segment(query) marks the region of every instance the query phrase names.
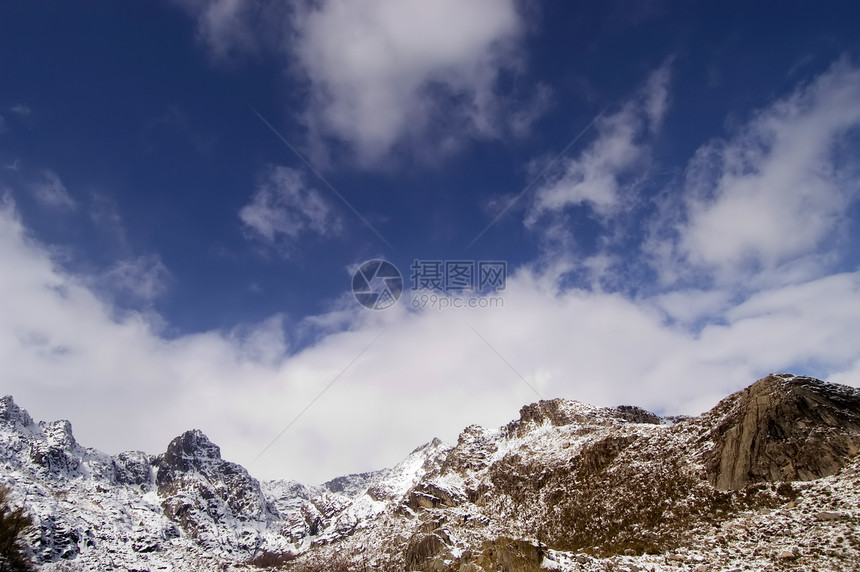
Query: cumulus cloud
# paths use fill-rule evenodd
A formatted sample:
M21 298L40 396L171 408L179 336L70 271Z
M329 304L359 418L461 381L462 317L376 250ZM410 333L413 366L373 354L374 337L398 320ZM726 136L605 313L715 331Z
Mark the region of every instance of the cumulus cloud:
M307 186L300 172L281 166L274 166L269 168L257 187L250 203L240 210L239 217L253 235L273 246L290 247L304 234L316 234L322 236L328 236L340 233L340 220L334 212L329 204L318 191Z
M598 217L605 218L634 202L627 194L633 190L637 181L647 166L650 158L650 137L659 130L669 103L668 86L671 74L668 63L650 75L644 87L616 111L597 118L594 126L598 134L596 140L574 158L565 160L552 178L537 191L526 219L527 226L534 226L542 216L559 212L571 206L587 205Z
M399 140L420 134L430 126L430 120L456 123L458 131L480 136L497 134L502 119L495 84L501 70L518 64L514 49L522 33L522 24L513 1L480 0L466 3L448 0L434 2L385 0L381 1L360 1L330 0L319 4L309 4L297 17L297 37L293 47L314 90L308 119L326 132L353 144L361 157L371 160L383 155Z
M845 212L847 205L856 199L859 185L856 181L858 162L854 154L839 154L840 142L860 125L860 70L843 60L786 97L757 112L745 126L729 140L715 140L700 149L688 166L684 189L683 213L675 228L678 234L677 256L694 266L708 271L720 281L734 280L751 272L769 272L802 256L813 254L839 235L847 222Z
M43 205L51 208L68 210L72 210L76 208L76 203L69 194L67 189L57 174L50 170L44 170L41 179L31 186L35 198Z
M165 337L147 315L116 311L107 300L96 295L81 278L59 268L46 247L34 242L10 205L0 210L0 359L6 365L3 387L38 418L71 418L80 441L114 452L128 447L161 452L172 437L189 428L199 427L221 446L225 457L247 464L339 374L338 380L251 469L261 477L292 477L315 483L339 474L391 465L419 444L437 436L451 440L469 423L497 426L516 416L520 406L536 399L530 388L497 356L501 355L543 396L573 398L604 405L634 403L672 413L696 413L713 405L720 397L773 370L792 369L820 375L851 371L860 352L860 274L848 273L764 291L739 302L717 298L705 304L693 295L672 300L628 296L565 287L562 273L519 267L509 277L502 308L412 312L402 304L385 312L359 311L357 304L335 308L332 315L310 316L308 321L339 326L325 329L315 343L291 351L290 337L303 327L280 316L231 329ZM700 331L682 326L681 321L705 312L713 319Z
M320 481L339 474L390 466L419 444L437 436L451 440L471 422L495 427L515 417L520 406L535 400L530 384L543 396L572 398L602 405L632 403L668 413L698 413L714 405L719 398L772 371L793 371L860 385L860 271L829 274L809 259L842 220L833 207L853 201L854 183L840 167L853 164L840 139L857 123L857 70L843 62L760 112L728 142L712 142L696 154L679 189L666 190L677 210L659 210L655 224L672 232L661 242L654 233L645 249L653 257L663 247L667 266L694 273L694 285L630 292L571 282L570 274L578 265L601 274L618 262L601 251L583 261L558 253L532 265L511 268L506 288L498 293L505 305L491 309L407 310L409 299L384 312L361 311L346 292L330 312L293 323L281 315L230 329L165 337L154 315L116 310L109 297L100 296L86 279L64 270L51 258L52 249L34 242L11 204L0 207L0 362L5 363L4 387L38 418L71 417L80 441L111 451L132 447L158 453L179 432L198 426L220 445L226 458L247 464L314 399L319 399L251 469L258 476ZM537 193L547 214L584 204L606 219L630 208L624 174L647 168L650 138L658 132L669 105L668 72L664 67L629 101L600 121L596 141L563 169L570 182L552 202L554 182ZM333 215L323 198L290 169L273 166L261 180L251 202L239 214L250 231L269 244L289 244L309 234L327 235ZM765 211L762 222L769 230L801 236L753 239L749 217L732 223L741 240L708 224L724 203L740 198L785 217L776 223ZM744 262L750 252L759 265L779 265L782 280L709 281L702 278ZM119 277L154 266L141 263ZM811 186L813 195L794 182L794 176ZM293 343L300 336L313 338L308 344ZM670 191L694 192L687 200ZM576 187L589 179L591 191Z
M361 164L377 166L397 145L425 158L453 152L470 139L524 134L549 105L551 92L545 85L502 93L498 81L502 74L516 75L525 64L518 49L526 27L514 0L477 0L465 3L454 0L335 0L295 2L289 9L269 0L176 0L196 18L198 35L216 59L227 59L241 53L262 49L282 55L297 78L309 84L308 106L301 114L308 128L311 147L328 137L347 144Z

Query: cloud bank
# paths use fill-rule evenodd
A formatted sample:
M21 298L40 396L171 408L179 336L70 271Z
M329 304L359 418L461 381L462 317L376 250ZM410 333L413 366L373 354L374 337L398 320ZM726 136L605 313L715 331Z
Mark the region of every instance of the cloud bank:
M392 465L417 445L436 436L452 440L467 424L501 425L536 398L529 385L546 397L560 396L603 405L634 403L666 413L699 413L721 397L771 371L789 370L860 386L860 271L838 265L850 245L840 241L849 223L841 213L856 200L855 158L844 152L844 138L860 124L860 71L842 61L753 115L741 129L706 144L691 156L685 174L648 213L638 247L626 260L606 251L605 273L644 265L663 280L644 290L609 289L570 279L580 265L595 261L571 251L550 251L541 262L512 269L500 308L410 311L407 301L386 312L364 312L344 294L329 313L291 322L281 315L227 330L168 337L157 318L144 312L121 311L84 276L64 271L49 247L34 240L11 201L0 208L0 359L4 365L4 388L37 418L51 419L70 415L80 441L114 452L130 447L158 453L179 432L198 427L220 445L226 458L247 464L336 378L337 382L250 468L259 477L288 477L315 483L339 474ZM628 211L652 206L627 179L648 177L651 145L672 105L669 68L649 77L645 86L599 124L593 141L537 193L529 211L559 217L571 208L591 207L611 246L616 224ZM312 232L328 215L294 171L276 167L261 181L244 221L263 237L289 239L292 233ZM118 280L158 270L159 261L146 259L116 270ZM296 333L311 328L322 332L315 344L295 349ZM141 294L157 294L159 282L152 282Z

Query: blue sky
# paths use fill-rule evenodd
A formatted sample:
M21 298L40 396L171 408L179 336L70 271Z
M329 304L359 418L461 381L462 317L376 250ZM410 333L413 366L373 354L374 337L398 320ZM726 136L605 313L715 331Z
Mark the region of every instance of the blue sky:
M2 387L39 419L70 418L81 442L112 452L131 447L158 453L179 431L198 426L256 475L309 481L389 465L435 435L450 440L467 424L500 425L538 395L607 404L634 403L665 413L697 413L767 372L788 370L860 386L858 211L860 127L860 43L857 4L609 2L592 3L368 1L175 0L162 2L4 3L0 9L0 351ZM506 260L509 280L492 308L410 309L409 267L414 260ZM377 313L358 306L350 291L353 270L374 257L392 261L407 277L407 289L397 306Z

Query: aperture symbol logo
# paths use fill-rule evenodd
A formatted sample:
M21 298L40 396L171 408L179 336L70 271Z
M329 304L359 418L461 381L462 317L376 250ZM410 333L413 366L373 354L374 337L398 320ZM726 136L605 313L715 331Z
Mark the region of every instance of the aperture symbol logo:
M388 261L378 259L365 262L360 265L353 275L352 288L355 299L364 307L373 310L384 310L394 305L399 299L403 290L403 278L398 269Z

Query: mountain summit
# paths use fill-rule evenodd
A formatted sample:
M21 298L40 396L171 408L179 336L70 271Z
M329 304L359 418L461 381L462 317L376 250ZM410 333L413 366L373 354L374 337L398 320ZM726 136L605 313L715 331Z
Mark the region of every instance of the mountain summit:
M110 456L76 443L69 422L36 423L8 396L0 399L0 461L4 468L2 479L36 519L36 529L28 538L32 557L43 570L225 570L251 563L297 570L442 570L463 571L696 569L700 572L742 566L766 568L850 569L860 558L860 457L860 391L789 374L773 374L728 397L700 417L662 418L634 406L603 408L558 398L523 406L519 418L496 430L470 425L452 446L436 440L417 448L394 468L338 478L314 487L291 481L258 482L242 466L222 459L220 449L197 429L180 435L158 456L133 451Z
M828 384L812 378L777 374L766 377L721 402L705 416L713 425L711 436L716 445L713 456L709 460L712 481L719 490L736 489L754 482L810 480L834 474L860 450L860 395L857 390L843 386Z

